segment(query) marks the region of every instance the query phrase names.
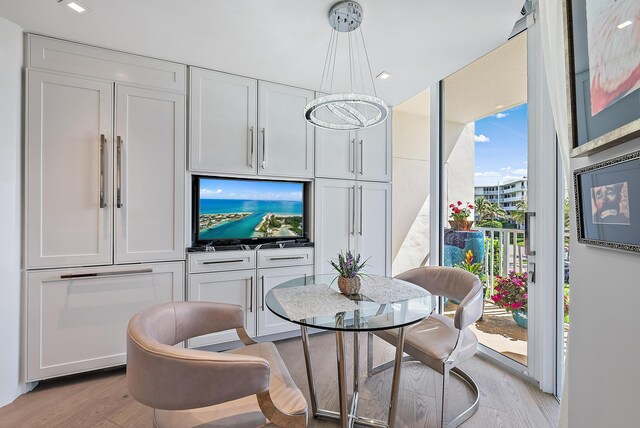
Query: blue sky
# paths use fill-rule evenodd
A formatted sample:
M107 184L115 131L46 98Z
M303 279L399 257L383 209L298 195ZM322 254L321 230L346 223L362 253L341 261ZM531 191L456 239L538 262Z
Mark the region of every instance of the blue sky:
M302 200L302 183L238 180L202 179L200 185L200 196L204 199L233 199L256 200L271 200L298 201Z
M527 103L475 121L475 185L493 185L519 179L527 175Z

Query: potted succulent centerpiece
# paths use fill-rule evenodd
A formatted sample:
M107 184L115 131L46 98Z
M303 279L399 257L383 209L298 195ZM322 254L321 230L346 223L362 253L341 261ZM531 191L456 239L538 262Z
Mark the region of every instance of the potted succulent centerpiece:
M366 261L360 262L361 258L360 254L354 256L349 250L345 253L347 254L339 253L337 263L331 259L330 263L339 274L338 281L338 286L341 293L347 295L354 295L360 293L361 283L361 275L363 275L362 269L365 267Z
M513 318L520 327L527 328L528 324L527 312L528 306L528 277L527 273L518 273L514 271L510 271L507 277L496 276L494 291L496 293L491 296L491 300L497 305L505 309L506 311L511 312Z

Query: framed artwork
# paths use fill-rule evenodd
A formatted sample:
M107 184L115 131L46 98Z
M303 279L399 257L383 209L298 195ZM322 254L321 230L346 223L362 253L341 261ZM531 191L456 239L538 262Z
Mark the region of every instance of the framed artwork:
M609 248L640 253L640 151L616 158L574 171L574 183L576 204L578 241L582 243L607 247Z
M640 136L640 0L564 0L565 14L565 38L568 91L570 136L573 143L572 157L586 155Z

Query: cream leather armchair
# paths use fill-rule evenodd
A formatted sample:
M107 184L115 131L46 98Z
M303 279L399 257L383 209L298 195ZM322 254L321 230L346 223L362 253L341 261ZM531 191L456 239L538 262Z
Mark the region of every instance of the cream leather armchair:
M154 426L159 427L254 427L258 426L305 427L307 423L307 403L291 377L273 343L255 343L244 331L244 313L241 306L217 303L197 302L175 302L151 307L136 314L129 323L127 335L127 379L129 391L136 400L154 409ZM179 348L173 346L193 337L234 328L245 346L221 353Z
M459 426L477 411L479 403L479 389L474 380L457 366L475 355L478 341L475 335L468 327L479 319L482 314L483 306L482 284L476 276L459 268L445 267L421 267L399 274L396 278L410 282L422 287L433 294L460 301L453 319L435 313L419 323L406 327L404 352L443 375L442 392L442 411L440 418L440 427ZM473 404L450 421L446 421L446 401L450 372L464 381L472 390L475 396ZM385 330L372 333L395 346L397 342L397 330ZM371 355L368 359L368 373L371 374L388 365L373 367ZM372 351L372 337L369 335L369 350L370 356Z

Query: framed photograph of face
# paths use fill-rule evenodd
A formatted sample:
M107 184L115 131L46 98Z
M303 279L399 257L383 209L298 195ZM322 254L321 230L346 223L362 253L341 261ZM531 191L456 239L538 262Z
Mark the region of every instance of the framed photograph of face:
M577 219L578 241L582 243L607 247L627 251L640 252L640 151L639 151L574 171L575 196L577 207Z
M570 128L573 145L572 156L584 156L640 136L640 0L564 0L565 14L565 36Z

